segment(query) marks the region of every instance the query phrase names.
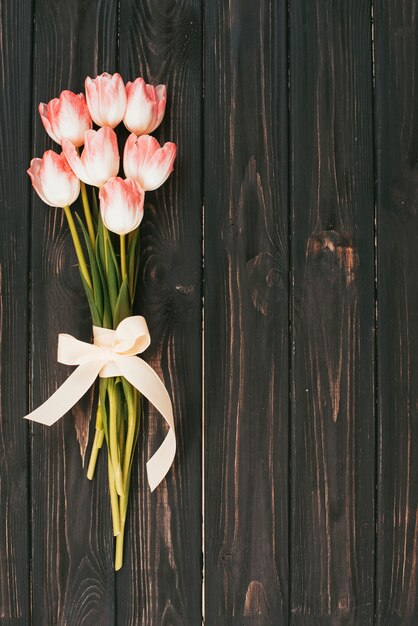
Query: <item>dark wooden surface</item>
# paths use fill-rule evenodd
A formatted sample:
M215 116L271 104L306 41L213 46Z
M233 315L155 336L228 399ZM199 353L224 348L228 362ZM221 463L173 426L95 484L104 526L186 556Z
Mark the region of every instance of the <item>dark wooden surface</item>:
M372 64L370 4L361 0L314 2L310 0L296 0L291 3L290 28L291 219L292 347L291 382L291 502L290 571L292 623L312 625L322 622L366 625L374 622L374 502L375 480L374 389L374 214Z
M281 624L287 622L288 608L288 314L287 89L286 2L258 3L217 0L206 4L205 25L205 203L204 207L205 229L204 370L205 400L204 423L205 532L205 615L207 624Z
M414 625L418 623L417 581L418 573L418 313L417 269L418 265L418 168L418 96L416 89L418 78L418 21L416 1L398 1L377 5L375 14L376 96L377 251L378 308L377 343L378 369L377 511L376 596L377 625Z
M4 623L22 626L28 623L30 618L30 596L29 592L30 574L30 472L29 457L30 443L27 425L19 418L28 408L29 277L28 273L30 206L31 194L25 172L30 155L31 121L31 6L24 0L0 5L1 27L0 53L2 70L0 76L0 154L2 166L0 170L0 209L1 213L0 230L0 407L1 414L0 427L0 621Z
M418 625L418 302L416 278L418 270L418 4L413 0L259 0L145 0L0 0L0 169L0 624L43 626L173 626L400 625ZM93 483L85 477L93 427L90 421L93 392L51 429L21 419L28 409L44 401L68 375L68 368L56 364L56 342L59 331L90 339L90 321L62 212L44 206L30 188L26 173L30 158L52 146L38 118L37 106L66 88L81 91L84 78L106 70L168 84L168 113L156 136L179 144L175 173L162 189L147 195L146 214L141 229L141 267L137 306L147 319L153 340L146 357L162 377L173 398L179 450L168 479L151 495L146 482L145 463L166 432L157 414L146 405L134 468L123 569L115 575L105 462L101 458Z
M166 83L168 91L167 113L162 125L155 134L160 141L173 141L179 146L175 170L168 183L156 192L147 194L144 220L141 227L141 265L138 300L140 309L148 321L152 340L151 346L144 355L165 382L173 401L178 442L177 455L168 479L152 495L148 487L145 464L162 440L166 430L153 407L145 406L145 419L139 441L139 461L135 469L132 490L130 530L127 537L128 555L123 570L116 577L118 626L157 624L163 626L176 626L201 623L201 548L202 534L201 511L201 296L201 222L202 218L201 101L202 70L201 59L201 2L190 0L174 2L122 0L120 10L119 70L126 79L142 75L149 83Z
M89 425L93 396L91 392L66 418L59 421L54 428L32 424L31 469L32 600L33 624L67 625L113 624L116 612L115 576L112 570L113 550L111 523L108 514L107 473L105 464L100 462L96 478L92 483L85 478L89 454ZM70 236L61 209L50 210L32 193L31 264L31 404L38 407L68 376L68 368L55 363L58 332L66 332L89 341L91 335L89 314L84 298L80 297L80 280ZM59 0L38 0L34 7L33 48L33 92L31 117L34 130L32 152L37 156L54 145L45 132L37 111L37 104L48 100L67 86L78 93L83 87L85 76L108 69L115 70L117 48L117 1L91 2ZM94 426L94 418L90 435L91 444Z

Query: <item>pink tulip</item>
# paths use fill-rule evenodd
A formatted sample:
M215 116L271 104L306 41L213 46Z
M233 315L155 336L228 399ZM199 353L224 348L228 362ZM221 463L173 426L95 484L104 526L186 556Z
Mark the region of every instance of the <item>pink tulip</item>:
M137 135L148 134L154 131L160 124L164 115L166 104L166 89L165 85L159 85L155 87L146 83L142 78L137 78L133 83L128 82L126 86L127 104L124 120L124 124L129 130Z
M128 138L125 145L123 161L124 171L126 176L136 179L140 184L144 191L155 190L163 184L173 170L173 165L176 155L176 144L169 142L165 143L162 148L158 142L153 136L145 135L138 137L132 133Z
M84 148L80 158L74 145L69 140L63 140L63 151L73 172L84 182L88 184L100 187L112 177L117 175L119 168L119 156L116 133L110 128L106 126L101 128L97 131L91 130L86 131L84 139Z
M51 100L48 104L40 103L38 109L43 123L46 130L49 135L56 143L61 144L63 139L70 140L77 148L83 144L85 131L92 128L92 121L87 106L84 94L76 94L68 90L64 90L59 97Z
M137 181L129 178L125 180L119 177L112 178L101 188L99 193L101 214L104 225L111 231L120 235L124 235L138 227L143 217L144 196L144 192Z
M126 92L124 83L121 77L118 73L111 75L105 72L93 80L89 77L86 78L85 83L87 105L93 120L98 126L107 126L114 128L121 122L125 114L126 106Z
M51 150L47 150L44 154L42 158L35 158L31 160L30 168L27 171L31 179L33 186L40 197L45 203L51 206L58 207L68 206L76 200L80 191L80 182L73 172L62 154L58 154Z

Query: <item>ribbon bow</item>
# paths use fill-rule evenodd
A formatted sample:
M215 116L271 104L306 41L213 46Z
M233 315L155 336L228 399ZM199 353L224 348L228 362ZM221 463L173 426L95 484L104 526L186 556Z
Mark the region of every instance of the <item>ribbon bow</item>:
M141 316L131 316L121 321L116 330L112 330L93 326L94 344L81 341L68 334L59 334L57 361L67 365L79 365L76 369L53 395L44 404L23 418L51 426L74 406L93 384L97 377L111 377L122 376L150 401L158 410L169 425L169 431L161 445L147 463L148 481L152 492L170 470L176 451L176 441L172 405L168 392L155 371L142 359L135 355L144 351L150 344L150 336L145 319Z

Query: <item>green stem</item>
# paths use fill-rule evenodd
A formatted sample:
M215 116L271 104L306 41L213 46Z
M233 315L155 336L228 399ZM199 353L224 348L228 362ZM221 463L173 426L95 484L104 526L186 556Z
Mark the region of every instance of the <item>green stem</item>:
M125 396L128 404L128 421L124 456L123 463L123 480L125 488L125 495L127 492L126 487L129 477L129 472L133 448L135 443L135 439L137 420L136 402L132 400L132 396L131 396L125 392ZM124 384L124 388L128 386L129 383ZM136 399L136 390L134 390L135 397Z
M110 455L112 463L116 488L118 495L123 497L124 491L122 476L122 472L119 457L118 442L117 419L117 400L115 390L113 383L108 383L109 405L109 431Z
M106 227L103 224L103 242L104 248L105 266L105 270L106 278L108 278L109 272L108 264L109 264L108 260L108 256L107 241L107 237L108 235Z
M124 535L127 511L129 490L131 475L132 463L132 459L134 452L134 447L137 440L139 416L138 413L138 396L137 392L126 380L122 378L123 387L128 408L128 420L127 431L123 463L123 473L124 495L119 497L118 503L120 526L120 532L116 538L115 561L115 571L119 570L122 566L123 562L123 557Z
M124 533L124 526L122 526L120 532L116 537L115 563L115 571L117 571L121 569L123 562L123 555Z
M127 274L126 257L126 245L125 234L121 234L120 237L120 248L121 270L121 274L122 282Z
M95 249L95 235L94 228L87 192L85 183L81 181L80 185L81 189L82 202L86 219L87 228L91 241L93 249Z
M112 515L113 531L114 536L118 536L121 531L120 518L119 506L118 501L118 497L115 485L114 475L111 458L109 453L108 458L108 467L109 489Z
M69 206L64 206L63 208L67 219L74 245L81 272L87 284L93 293L93 288L89 273L83 252L80 241L71 211Z
M102 410L99 399L96 416L95 435L92 448L88 469L87 474L87 479L92 480L94 475L97 459L99 449L102 447L103 439L104 435Z

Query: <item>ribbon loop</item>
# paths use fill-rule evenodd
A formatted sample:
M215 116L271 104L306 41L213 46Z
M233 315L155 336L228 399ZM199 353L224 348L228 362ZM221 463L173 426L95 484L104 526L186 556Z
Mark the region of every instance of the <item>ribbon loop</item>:
M174 420L171 400L165 387L158 375L145 361L136 355L143 352L150 344L150 336L145 319L141 316L131 316L121 321L116 330L93 327L94 344L81 341L68 334L59 334L57 361L67 365L78 365L78 367L49 399L37 409L23 418L50 426L57 421L76 404L92 385L98 376L105 377L122 376L150 401L165 419L169 427L169 431L161 445L147 463L148 481L152 492L166 475L170 468L176 452L176 442Z

